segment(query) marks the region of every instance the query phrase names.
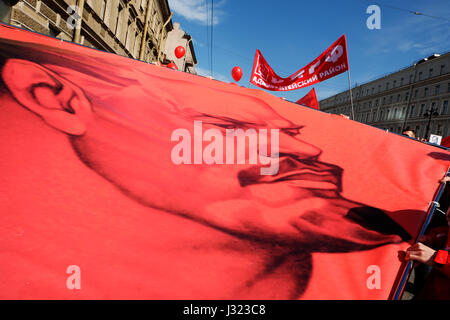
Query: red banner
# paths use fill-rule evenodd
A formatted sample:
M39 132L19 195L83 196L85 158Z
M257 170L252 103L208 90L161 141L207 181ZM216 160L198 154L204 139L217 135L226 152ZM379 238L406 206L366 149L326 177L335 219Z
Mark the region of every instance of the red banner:
M264 58L259 50L256 51L251 79L251 83L264 89L275 91L285 91L294 90L309 86L333 77L348 70L348 64L346 42L345 34L343 35L324 52L305 67L296 72L287 78L283 78L277 75Z
M295 103L302 105L303 105L319 110L319 105L316 94L315 89L314 87L312 90L308 92L309 93Z
M0 25L0 242L0 299L387 299L402 265L397 254L411 245L418 234L443 174L448 168L450 153L442 149L336 116L297 106L261 90L253 90L92 49L19 29Z

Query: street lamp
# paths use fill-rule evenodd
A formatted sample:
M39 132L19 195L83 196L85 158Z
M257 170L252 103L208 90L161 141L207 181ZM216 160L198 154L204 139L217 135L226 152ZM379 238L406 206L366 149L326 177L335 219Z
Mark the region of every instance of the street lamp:
M439 116L438 110L439 109L435 107L431 107L429 110L428 108L424 114L425 117L428 117L428 121L425 136L425 138L429 138L428 137L431 121L433 116Z

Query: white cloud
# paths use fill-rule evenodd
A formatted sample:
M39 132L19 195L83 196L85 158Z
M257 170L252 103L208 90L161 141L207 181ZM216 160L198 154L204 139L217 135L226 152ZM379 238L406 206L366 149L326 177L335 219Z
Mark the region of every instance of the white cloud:
M210 9L211 11L210 0L169 0L170 7L174 12L190 21L193 21L205 25L207 24L208 19L211 19L209 15L211 14ZM223 7L225 0L223 0L214 2L214 18L213 16L214 25L218 25L224 12L221 8ZM209 6L209 11L207 8L207 2Z

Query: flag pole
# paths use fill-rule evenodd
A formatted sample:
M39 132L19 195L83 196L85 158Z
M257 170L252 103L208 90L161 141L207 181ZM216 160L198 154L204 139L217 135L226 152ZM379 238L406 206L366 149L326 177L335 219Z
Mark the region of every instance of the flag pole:
M348 60L348 52L347 45L346 36L344 35L346 51L347 65L347 70L349 87L349 91L351 104L352 114L352 120L355 120L354 110L352 93L351 88L350 70L350 68Z
M355 120L354 111L352 95L351 84L350 75L349 66L348 64L348 68L347 72L348 74L349 90L351 104L352 114L352 120Z

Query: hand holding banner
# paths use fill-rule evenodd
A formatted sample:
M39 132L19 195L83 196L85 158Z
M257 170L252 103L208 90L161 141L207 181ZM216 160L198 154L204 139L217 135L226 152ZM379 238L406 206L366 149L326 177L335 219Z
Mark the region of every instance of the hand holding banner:
M344 34L324 52L317 58L303 68L286 78L282 78L276 74L266 61L258 49L256 53L251 78L251 83L264 89L275 91L286 91L298 89L320 82L344 72L348 70L348 64L346 44L346 39Z

